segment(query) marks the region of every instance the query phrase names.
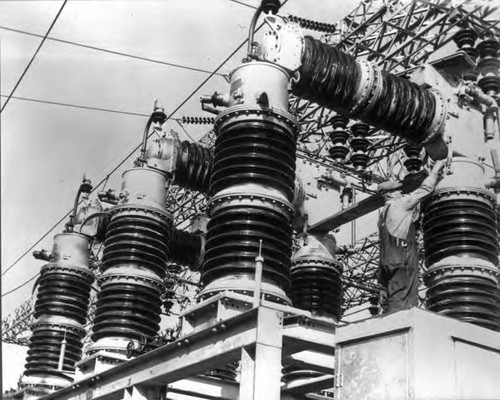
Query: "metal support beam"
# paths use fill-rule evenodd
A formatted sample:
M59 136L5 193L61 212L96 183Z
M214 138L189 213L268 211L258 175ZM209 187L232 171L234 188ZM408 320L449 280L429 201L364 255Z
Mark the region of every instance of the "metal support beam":
M282 395L281 378L282 358L300 351L311 349L332 355L337 324L331 320L314 316L309 312L263 300L258 308L246 309L251 306L251 297L233 293L224 293L214 299L210 299L193 307L192 316L186 315L191 322L198 322L191 326L191 332L179 340L109 369L90 376L44 398L44 400L99 400L155 400L163 398L162 389L174 397L199 399L246 400L280 400ZM240 385L197 376L209 370L242 360ZM288 395L305 389L306 385L324 387L324 379L308 381L288 390ZM225 319L214 318L209 324L202 316L206 313L214 313L220 316L225 315ZM234 315L236 309L240 309L240 314ZM324 369L329 370L327 364Z
M283 388L284 393L293 395L298 396L303 396L308 393L318 391L325 389L332 388L334 384L334 376L329 374L317 377L299 381L295 381L285 385Z
M274 400L280 400L281 394L280 381L281 377L282 339L282 313L272 309L272 312L259 312L256 342L254 347L244 347L241 354L242 358L241 369L239 400L257 400L261 399Z
M208 400L234 400L238 398L239 385L235 382L231 382L211 377L201 375L184 379L167 385L167 394L174 393L195 397Z
M190 376L200 374L215 367L239 360L241 347L250 347L255 344L257 335L257 315L276 311L262 308L252 310L204 329L185 338L158 349L92 377L86 379L45 397L46 400L65 399L86 400L90 398L94 400L107 398L127 388L139 385L148 385L163 386Z
M325 374L333 374L334 372L335 359L334 354L327 354L318 352L309 351L305 351L293 354L285 358L284 365L296 367L305 370L312 370L324 373Z
M360 201L356 204L326 218L311 226L308 231L312 234L324 234L342 225L352 221L380 208L384 205L384 201L381 195L374 195Z
M144 386L134 386L124 390L122 400L160 400L160 390L158 387Z

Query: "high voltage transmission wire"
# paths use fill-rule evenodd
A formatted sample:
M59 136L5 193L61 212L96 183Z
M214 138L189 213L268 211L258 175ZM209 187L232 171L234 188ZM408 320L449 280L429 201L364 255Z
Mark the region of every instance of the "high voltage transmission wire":
M248 7L253 9L257 9L258 8L252 5L241 1L235 0L229 0L232 2Z
M4 297L12 293L25 286L36 278L40 275L40 272L38 272L38 273L28 280L11 290L7 292L2 294L1 297Z
M46 39L52 41L71 45L102 52L125 57L154 63L177 68L210 74L212 71L194 67L184 65L160 60L153 59L132 54L116 51L95 46L88 45L72 41L57 38L53 37L46 37ZM23 30L17 29L12 28L0 25L0 29L17 33L35 37L44 37L41 35ZM226 76L220 73L216 73L213 75Z
M61 106L94 111L98 111L112 113L127 115L135 116L148 117L151 115L147 114L125 111L117 110L88 106L80 105L69 103L65 103L46 100L30 98L25 97L11 96L12 99L33 102L45 104ZM171 118L174 120L180 120L177 118ZM1 97L8 97L2 94Z
M64 0L64 1L59 10L57 14L53 20L48 30L44 36L43 36L42 40L39 45L28 64L25 68L11 92L0 111L0 114L4 110L13 95L26 74L31 65L45 42L48 36L59 17L63 10L68 0Z
M215 70L211 72L209 76L202 81L172 112L167 116L166 121L171 119L172 115L176 113L186 103L223 67L248 41L248 37L221 62ZM69 214L73 210L71 209L55 224L34 244L11 264L2 274L2 276L8 271L12 269L18 262L28 254L31 249L32 249L61 223ZM138 145L116 166L95 186L89 194L91 194L105 182L109 179L109 177L119 169L142 145L142 140L141 143ZM2 295L2 297L14 292L28 283L36 277L32 277L29 281L25 282L17 287ZM265 23L261 23L256 29L257 32ZM289 1L285 0L282 4L282 7ZM155 133L151 132L148 136L148 139Z
M32 245L20 256L4 271L2 272L1 276L3 276L10 270L23 258L32 250L44 239L61 223L69 216L72 211L72 209L69 211L60 219L46 232ZM3 294L2 297L4 296Z

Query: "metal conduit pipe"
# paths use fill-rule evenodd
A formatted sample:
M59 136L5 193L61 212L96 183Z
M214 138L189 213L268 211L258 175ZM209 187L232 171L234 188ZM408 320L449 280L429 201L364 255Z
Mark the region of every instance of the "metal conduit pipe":
M101 267L101 275L98 281L100 288L97 301L92 335L93 345L86 351L90 356L100 350L124 354L132 341L136 349L142 344L151 342L158 333L161 310L161 295L164 290L163 279L165 275L169 250L169 241L171 233L172 217L166 210L165 174L150 168L137 167L124 172L122 188L120 195L120 203L109 210L110 219L107 230Z

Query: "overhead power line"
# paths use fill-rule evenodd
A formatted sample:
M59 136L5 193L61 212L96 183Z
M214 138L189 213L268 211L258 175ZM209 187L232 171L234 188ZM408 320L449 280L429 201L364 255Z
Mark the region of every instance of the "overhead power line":
M46 37L46 39L52 41L66 44L80 47L92 50L125 57L143 61L145 61L163 65L202 73L211 74L212 71L180 64L159 60L149 58L128 53L121 52L103 48L95 46L88 45L76 42L52 37ZM17 29L12 28L4 26L0 26L0 29L17 33L35 37L44 37L41 35L37 34L23 30ZM224 78L225 75L221 73L216 73L215 75L223 76Z
M79 105L71 103L66 103L25 97L13 96L11 98L15 100L27 101L32 102L44 104L60 106L94 111L113 113L133 116L148 117L151 115L147 114L134 112L96 107L83 105ZM209 117L187 117L185 116L181 118L172 118L170 119L177 122L180 124L186 120L195 120ZM188 137L193 141L194 140L189 134L186 130L182 124L181 126ZM0 93L0 97L8 97L8 96Z
M2 272L1 276L3 276L10 270L23 258L32 250L43 240L60 224L69 216L72 211L73 210L70 210L61 218L47 231L32 245L20 256L4 271ZM3 294L2 297L4 296Z
M202 81L172 112L167 116L166 121L168 120L181 108L216 74L241 48L247 44L249 38L247 38L221 62L215 70L211 72L209 76ZM131 152L126 155L124 159L107 174L93 189L90 193L91 194L104 183L108 180L110 176L116 172L142 145L142 140ZM34 244L20 257L12 264L8 268L2 275L6 272L11 269L39 243L45 237L63 220L67 217L72 210L70 210L45 234L45 236L40 239ZM14 289L2 295L2 297L15 291L24 286L29 282L34 279L34 277L29 281L28 281ZM261 23L256 29L257 32L265 23ZM282 4L282 7L289 1L285 0ZM148 139L152 136L154 132L152 132L148 135Z
M254 9L254 10L258 8L252 5L241 1L235 0L230 0L230 1L247 7L250 8Z
M12 293L25 286L36 278L40 275L40 272L28 280L11 290L7 292L2 294L1 297L4 297Z
M68 0L64 0L64 1L58 12L45 35L43 36L42 40L39 45L28 64L21 75L11 92L0 111L1 112L4 110L13 95L23 79L30 67L46 40L53 27L58 19L64 8Z
M30 98L25 97L11 96L12 99L40 103L61 106L89 110L98 111L121 114L134 116L149 117L149 114L145 114L125 111L109 109L95 107L58 102L53 101ZM0 97L7 97L9 96L1 94Z

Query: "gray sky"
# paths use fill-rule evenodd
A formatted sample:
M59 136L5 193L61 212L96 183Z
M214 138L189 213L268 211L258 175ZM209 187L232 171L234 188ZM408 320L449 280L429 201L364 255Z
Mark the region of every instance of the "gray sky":
M11 99L1 116L1 169L2 273L70 209L83 172L97 185L141 140L143 128L147 118L71 108ZM212 71L246 38L253 9L229 0L97 1L73 1L68 2L51 32L50 37ZM146 114L151 113L153 101L157 98L168 114L209 75L134 59L47 40L17 90L14 96ZM45 34L63 2L55 1L0 1L0 25L41 35ZM8 95L38 46L40 38L0 29L1 95ZM331 23L340 19L357 5L358 0L289 0L280 13ZM43 263L28 255L1 278L3 294L36 275ZM198 96L226 89L228 85L221 76L215 76L173 117L209 115L200 111ZM32 283L2 298L2 317L6 316L31 295ZM8 369L9 375L4 377L4 388L14 384L22 370L22 359L19 367ZM132 157L109 181L107 187L119 188L121 172L132 166ZM187 125L188 132L196 140L211 127ZM219 71L226 74L238 65L244 53L240 52ZM61 231L62 225L53 231L36 249L51 248L53 234ZM171 121L165 127L177 129L183 139L187 139L176 122ZM257 5L259 0L243 0L248 4Z

